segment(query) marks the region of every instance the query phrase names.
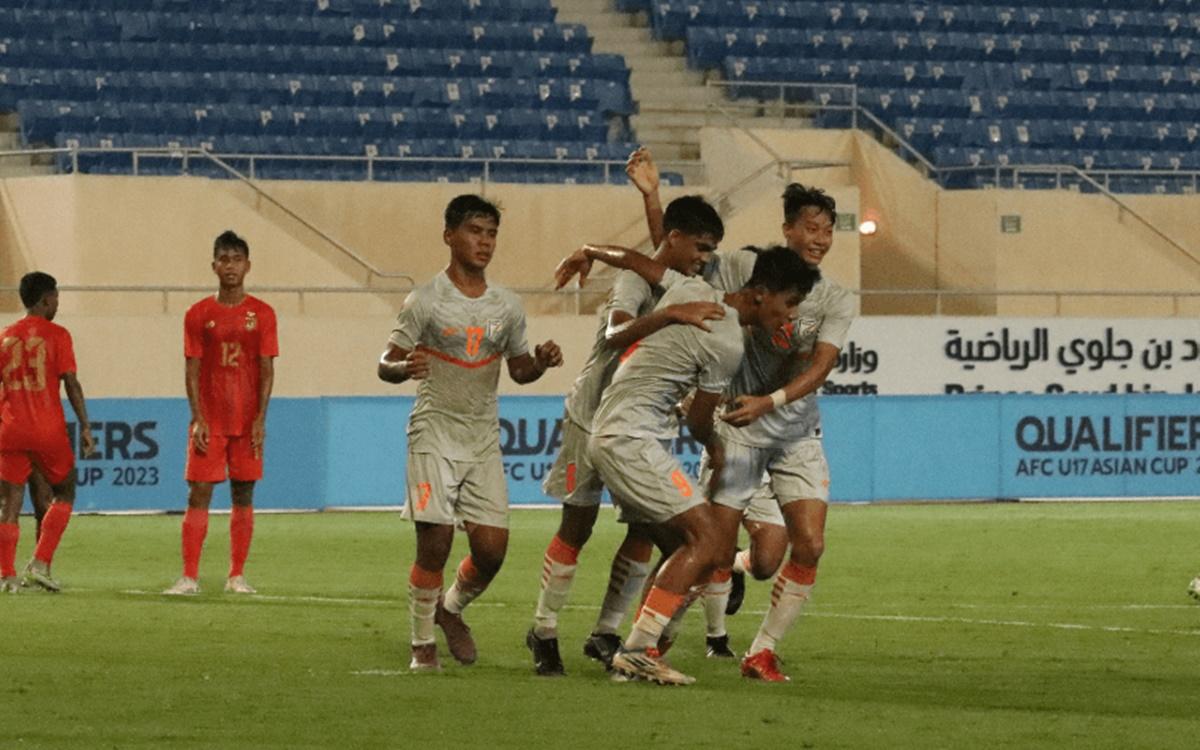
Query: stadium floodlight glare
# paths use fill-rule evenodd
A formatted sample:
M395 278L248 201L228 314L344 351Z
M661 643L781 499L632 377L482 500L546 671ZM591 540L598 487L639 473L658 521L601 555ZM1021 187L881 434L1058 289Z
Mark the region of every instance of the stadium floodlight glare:
M861 236L870 236L875 234L878 230L878 225L876 221L871 219L867 219L860 223L858 230Z

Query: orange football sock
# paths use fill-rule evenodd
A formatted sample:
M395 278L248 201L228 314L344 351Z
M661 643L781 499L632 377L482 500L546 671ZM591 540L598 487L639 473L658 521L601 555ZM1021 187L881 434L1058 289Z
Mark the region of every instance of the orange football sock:
M182 529L183 576L198 579L198 569L204 541L207 533L208 525L208 510L204 508L193 508L189 507L185 513Z
M36 546L34 555L36 559L49 565L52 561L55 552L68 525L73 509L72 503L61 501L55 501L50 506L43 520L41 533Z
M230 526L231 558L229 577L239 576L243 574L244 567L251 544L254 526L253 505L240 506L236 505L231 508Z

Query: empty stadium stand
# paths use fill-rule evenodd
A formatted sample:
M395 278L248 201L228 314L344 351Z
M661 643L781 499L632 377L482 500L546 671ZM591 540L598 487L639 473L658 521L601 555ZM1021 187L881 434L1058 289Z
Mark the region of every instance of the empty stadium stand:
M22 144L107 150L61 155L60 169L96 173L129 173L135 163L124 149L204 149L216 154L258 155L230 161L260 177L455 181L477 179L486 168L489 178L520 182L624 182L625 175L611 163L623 161L633 147L626 117L636 109L628 87L629 71L620 55L594 54L586 28L558 22L548 0L0 0L0 111L18 113ZM182 161L168 154L145 154L136 162L138 173L179 173ZM188 164L191 172L223 177L223 170L194 157Z
M818 125L846 127L854 103L870 111L939 167L1006 166L1012 164L1056 164L1128 174L1109 183L1112 190L1194 191L1200 163L1200 0L1086 0L1040 0L1036 3L953 0L934 2L826 2L699 0L621 0L623 8L648 12L658 39L685 40L692 67L720 71L732 96L818 103L823 110L814 117ZM941 183L948 187L983 187L995 182L985 171L948 171ZM851 84L845 87L753 86L751 82ZM1054 187L1045 176L1031 175L1016 187Z

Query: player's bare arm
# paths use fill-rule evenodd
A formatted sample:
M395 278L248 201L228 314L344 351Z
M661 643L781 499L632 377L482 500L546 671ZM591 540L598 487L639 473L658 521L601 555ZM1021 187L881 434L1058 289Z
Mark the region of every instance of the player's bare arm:
M185 381L187 397L191 414L191 433L193 444L197 452L202 454L207 452L209 436L209 427L200 407L200 387L199 383L201 363L201 359L197 357L187 357L185 368Z
M678 324L691 325L706 331L712 331L707 321L724 318L725 312L723 305L712 302L694 301L667 306L636 318L623 310L615 310L610 314L605 335L606 346L613 349L623 349L668 325Z
M559 262L554 274L556 289L562 289L574 276L579 275L579 286L583 288L594 261L599 261L616 268L632 271L653 286L659 285L668 267L650 257L631 249L618 246L585 244L579 249Z
M377 372L380 379L386 382L397 384L410 380L419 380L428 377L430 370L430 361L427 353L420 350L408 350L390 343L388 348L382 355L380 359Z
M75 373L67 371L60 376L69 402L76 416L79 425L84 457L90 457L96 454L96 442L92 433L86 407L86 403L81 385Z
M550 340L542 344L536 346L532 355L527 353L507 360L508 371L512 380L519 384L525 384L533 382L540 378L549 367L560 367L563 363L563 357L559 347L554 341Z
M647 223L653 245L657 247L661 244L666 234L663 227L664 214L659 193L660 178L658 169L648 148L642 147L632 153L627 162L626 171L632 182L642 194Z
M687 422L690 434L705 446L711 469L711 478L707 489L708 497L712 497L719 484L724 461L724 448L714 429L714 414L721 400L721 394L700 390L696 390L687 409Z
M771 395L762 396L744 395L736 397L733 410L726 413L722 418L725 422L738 427L747 426L762 416L787 403L803 397L815 391L821 387L836 364L840 349L826 342L817 342L812 352L798 355L798 359L805 359L810 363L808 368L790 381L781 389L782 397L778 403Z
M251 446L256 456L261 458L265 439L265 422L270 399L273 388L274 372L274 358L270 356L260 356L259 363L260 377L259 381L258 410L257 415L252 425L251 436Z

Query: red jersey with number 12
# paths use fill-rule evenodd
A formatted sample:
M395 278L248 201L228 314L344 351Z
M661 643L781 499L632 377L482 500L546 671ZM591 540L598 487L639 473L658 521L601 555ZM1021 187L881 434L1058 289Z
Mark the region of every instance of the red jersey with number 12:
M43 436L66 433L65 417L59 393L59 382L62 374L77 371L71 336L65 328L43 318L29 315L0 332L0 449L20 449L38 441Z
M260 358L279 356L275 312L267 303L248 295L236 306L222 305L213 296L202 300L191 307L185 315L184 353L187 359L200 359L199 386L200 410L209 426L210 434L230 436L248 435L259 408Z

